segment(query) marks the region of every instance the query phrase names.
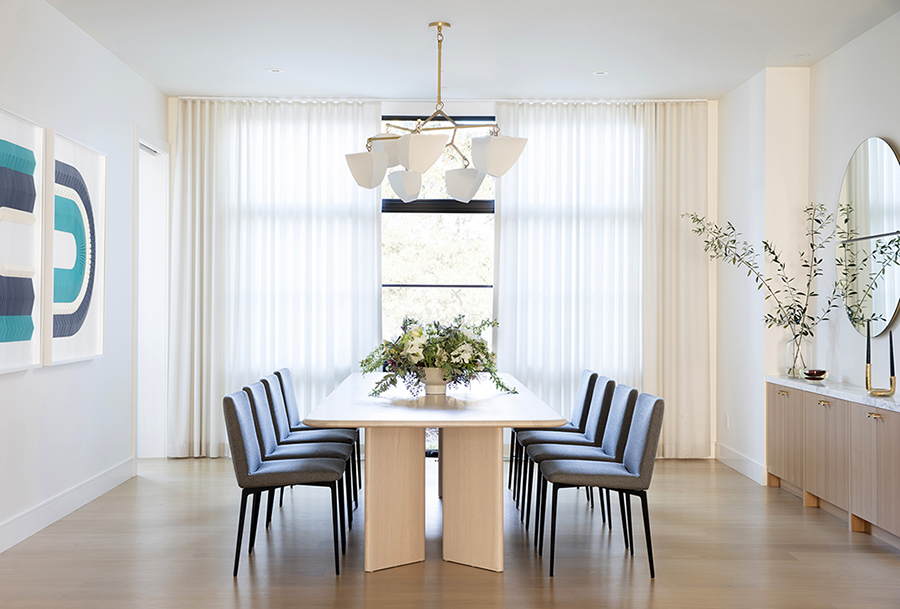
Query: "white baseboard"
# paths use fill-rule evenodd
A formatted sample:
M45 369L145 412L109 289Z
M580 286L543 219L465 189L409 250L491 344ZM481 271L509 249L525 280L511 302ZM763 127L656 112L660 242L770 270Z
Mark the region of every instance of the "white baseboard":
M131 478L135 475L134 459L129 459L91 478L0 524L0 553L8 549L71 513Z
M716 442L716 459L727 466L742 474L761 485L765 486L767 470L764 465L735 450Z

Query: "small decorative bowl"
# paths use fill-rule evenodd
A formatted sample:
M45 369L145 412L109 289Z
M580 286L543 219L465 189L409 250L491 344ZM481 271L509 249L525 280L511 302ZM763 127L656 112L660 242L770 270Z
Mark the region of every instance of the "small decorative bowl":
M815 381L820 381L824 380L827 376L827 371L820 369L809 369L804 371L803 376L806 380Z

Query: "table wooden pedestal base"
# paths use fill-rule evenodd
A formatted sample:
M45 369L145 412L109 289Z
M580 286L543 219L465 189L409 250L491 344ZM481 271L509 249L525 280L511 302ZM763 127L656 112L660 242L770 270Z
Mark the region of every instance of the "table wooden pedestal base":
M495 571L503 571L503 485L502 462L502 428L480 427L445 427L443 431L443 438L441 459L443 466L443 556L444 560Z
M365 571L369 572L425 560L425 464L424 453L425 429L415 427L370 427L365 430L366 447L365 462Z
M482 427L448 427L443 429L441 462L443 469L443 560L495 571L503 571L503 511L502 428ZM425 560L425 482L424 429L409 427L366 427L365 571L369 572Z

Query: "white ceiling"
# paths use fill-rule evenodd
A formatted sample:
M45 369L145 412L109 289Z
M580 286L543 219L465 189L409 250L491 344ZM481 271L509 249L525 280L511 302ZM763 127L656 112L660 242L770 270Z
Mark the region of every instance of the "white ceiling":
M810 66L900 10L900 0L446 0L62 0L48 2L168 95L408 99L434 99L436 83L436 43L428 22L440 20L452 22L444 41L444 96L448 99L618 99L719 98L766 67ZM607 77L591 76L597 69L611 72ZM280 75L265 72L272 67L285 69Z

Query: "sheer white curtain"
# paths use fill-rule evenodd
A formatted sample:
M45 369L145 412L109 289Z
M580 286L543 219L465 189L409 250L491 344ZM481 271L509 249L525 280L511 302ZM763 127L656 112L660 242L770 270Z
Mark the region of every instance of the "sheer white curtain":
M530 138L520 162L498 184L496 217L498 222L496 313L501 325L497 337L498 363L568 417L581 368L589 368L640 390L657 393L666 399L667 409L661 452L664 456L710 456L710 426L707 263L698 242L693 243L700 256L681 257L684 235L691 236L687 222L677 222L681 211L706 210L706 104L680 104L691 117L702 114L702 124L676 125L680 115L669 111L670 103L545 103L498 103L497 118L503 134ZM684 288L663 277L672 265L693 277ZM701 439L686 439L684 411ZM684 315L700 321L682 324Z
M380 126L380 103L224 100L179 99L171 241L171 284L168 455L173 456L225 456L228 451L221 406L223 396L283 366L291 369L300 407L309 410L328 394L380 340L380 291L379 192L359 189L347 170L344 154L357 150Z

